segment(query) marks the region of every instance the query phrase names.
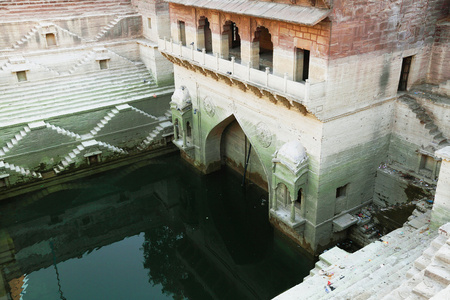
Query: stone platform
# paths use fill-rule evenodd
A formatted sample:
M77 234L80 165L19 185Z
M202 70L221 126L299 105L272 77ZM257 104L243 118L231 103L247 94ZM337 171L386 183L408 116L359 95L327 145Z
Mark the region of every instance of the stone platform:
M401 228L397 229L375 242L352 254L346 252L336 247L322 254L315 270L311 271L311 276L302 283L273 299L280 300L303 299L404 299L448 299L450 278L450 223L443 226L437 232L429 229L429 212L408 222Z

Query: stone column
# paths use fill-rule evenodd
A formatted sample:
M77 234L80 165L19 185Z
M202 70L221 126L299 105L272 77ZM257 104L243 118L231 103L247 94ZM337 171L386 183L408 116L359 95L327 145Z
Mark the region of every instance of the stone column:
M183 141L183 147L186 147L187 145L187 128L186 123L184 123L182 129L182 133L183 137L182 135Z
M220 51L219 56L223 59L229 60L229 39L228 34L221 34L220 37L221 41L220 47Z
M439 179L437 185L433 208L431 218L432 218L431 223L432 227L436 228L450 221L450 146L448 146L435 152L435 156L442 158L442 162L439 175Z
M291 202L291 207L290 220L293 224L295 221L295 203L296 199L292 199Z
M196 43L197 43L196 47L197 49L201 49L205 48L205 39L204 28L200 28L202 29L198 29L197 35L197 39Z
M258 69L259 69L260 61L260 54L259 56L260 47L259 42L252 42L250 45L250 61L252 64L253 68Z

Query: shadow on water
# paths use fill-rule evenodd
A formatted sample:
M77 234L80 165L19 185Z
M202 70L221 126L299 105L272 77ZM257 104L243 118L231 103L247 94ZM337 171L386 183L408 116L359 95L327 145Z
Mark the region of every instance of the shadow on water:
M82 179L16 198L0 204L0 273L11 294L22 294L24 299L161 299L269 299L300 282L313 266L313 260L302 255L296 247L274 232L268 221L267 193L253 185L241 189L241 176L227 169L205 176L199 175L183 164L176 155L162 159L145 161Z

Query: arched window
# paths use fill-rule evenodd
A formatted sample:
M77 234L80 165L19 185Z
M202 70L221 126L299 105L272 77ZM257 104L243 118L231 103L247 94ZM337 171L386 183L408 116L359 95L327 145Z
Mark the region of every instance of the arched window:
M258 54L253 54L257 56L252 59L254 68L264 70L268 66L272 71L273 67L273 44L271 40L271 35L268 29L260 25L255 32L255 37L253 41L254 44L253 47L259 47Z
M209 20L205 17L201 17L199 21L198 40L197 44L199 49L205 48L206 52L207 53L211 53L213 52L212 45L212 32L210 26Z
M192 141L191 140L192 135L192 131L190 122L187 122L186 125L186 135L188 139L188 142Z
M222 35L223 37L224 48L222 52L226 57L223 58L231 58L231 55L235 57L237 62L240 62L241 58L241 39L239 33L239 29L235 23L231 21L228 21L224 23Z

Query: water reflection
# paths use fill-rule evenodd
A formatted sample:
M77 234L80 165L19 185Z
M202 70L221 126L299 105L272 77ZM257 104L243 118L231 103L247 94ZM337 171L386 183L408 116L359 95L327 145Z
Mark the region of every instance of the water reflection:
M314 263L301 255L294 247L274 233L268 222L265 192L252 186L243 191L240 187L240 177L229 170L201 177L182 163L177 156L159 160L145 161L98 175L55 186L43 187L42 191L0 204L0 293L4 285L13 299L37 299L269 299L302 280Z

